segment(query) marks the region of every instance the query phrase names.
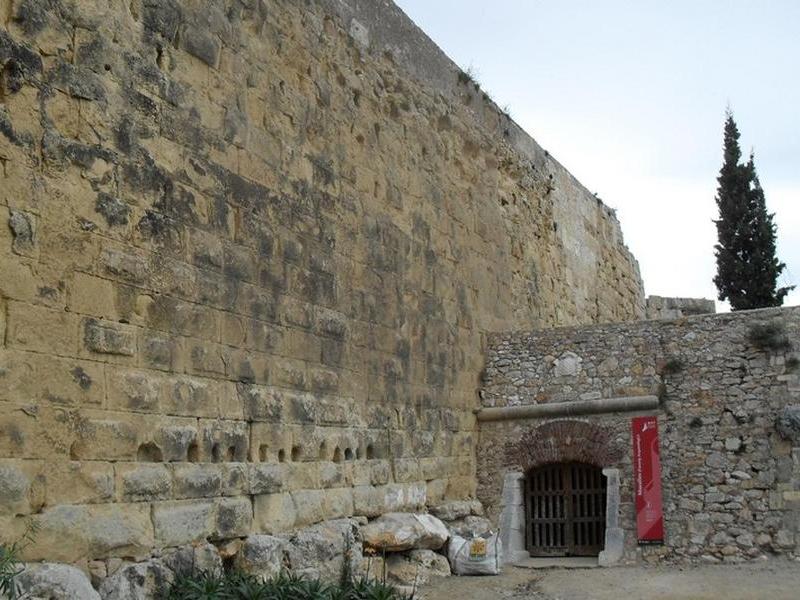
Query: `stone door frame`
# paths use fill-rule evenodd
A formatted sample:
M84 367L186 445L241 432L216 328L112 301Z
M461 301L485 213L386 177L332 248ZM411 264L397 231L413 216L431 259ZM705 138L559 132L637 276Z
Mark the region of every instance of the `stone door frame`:
M505 474L501 502L500 535L503 550L503 564L514 564L530 558L526 545L526 523L524 490L525 474L521 471L512 471ZM606 523L604 547L598 557L599 566L611 566L619 563L622 558L624 550L624 531L619 525L620 489L620 469L607 466L601 470L606 479Z

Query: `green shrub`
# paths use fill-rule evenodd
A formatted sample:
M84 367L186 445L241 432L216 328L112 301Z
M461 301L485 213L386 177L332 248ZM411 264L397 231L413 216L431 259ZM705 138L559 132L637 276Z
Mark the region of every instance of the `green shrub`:
M28 544L32 542L37 530L37 526L33 521L29 521L21 538L14 542L8 546L0 544L0 598L6 598L9 600L16 600L20 598L16 583L16 578L23 570L20 560L20 556L22 551Z
M176 578L164 595L162 600L412 600L413 596L404 594L384 582L362 578L333 585L329 585L317 580L307 579L288 573L284 573L265 581L253 576L235 572L229 573L202 573Z

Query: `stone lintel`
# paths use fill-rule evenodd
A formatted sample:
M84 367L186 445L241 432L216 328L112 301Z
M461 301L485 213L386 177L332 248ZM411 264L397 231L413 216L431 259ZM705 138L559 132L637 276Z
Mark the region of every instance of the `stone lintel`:
M519 406L484 408L476 411L477 418L480 422L564 417L600 414L649 411L659 409L659 398L653 394L648 396L620 397L596 400L565 402Z

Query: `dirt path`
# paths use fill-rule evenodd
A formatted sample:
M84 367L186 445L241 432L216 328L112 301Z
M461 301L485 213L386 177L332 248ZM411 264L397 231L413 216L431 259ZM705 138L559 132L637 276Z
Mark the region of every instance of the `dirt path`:
M432 582L422 590L424 600L645 600L800 600L800 562L775 560L768 563L741 565L715 565L686 568L670 567L639 567L604 569L543 569L506 568L502 576L495 577L452 577Z

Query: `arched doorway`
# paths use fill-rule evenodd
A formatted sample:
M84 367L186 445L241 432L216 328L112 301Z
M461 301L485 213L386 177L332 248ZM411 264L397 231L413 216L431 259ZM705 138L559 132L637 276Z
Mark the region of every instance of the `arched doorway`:
M526 520L526 548L531 556L597 556L603 549L605 541L606 517L606 478L599 467L579 462L565 462L548 464L530 469L525 476L524 489Z

